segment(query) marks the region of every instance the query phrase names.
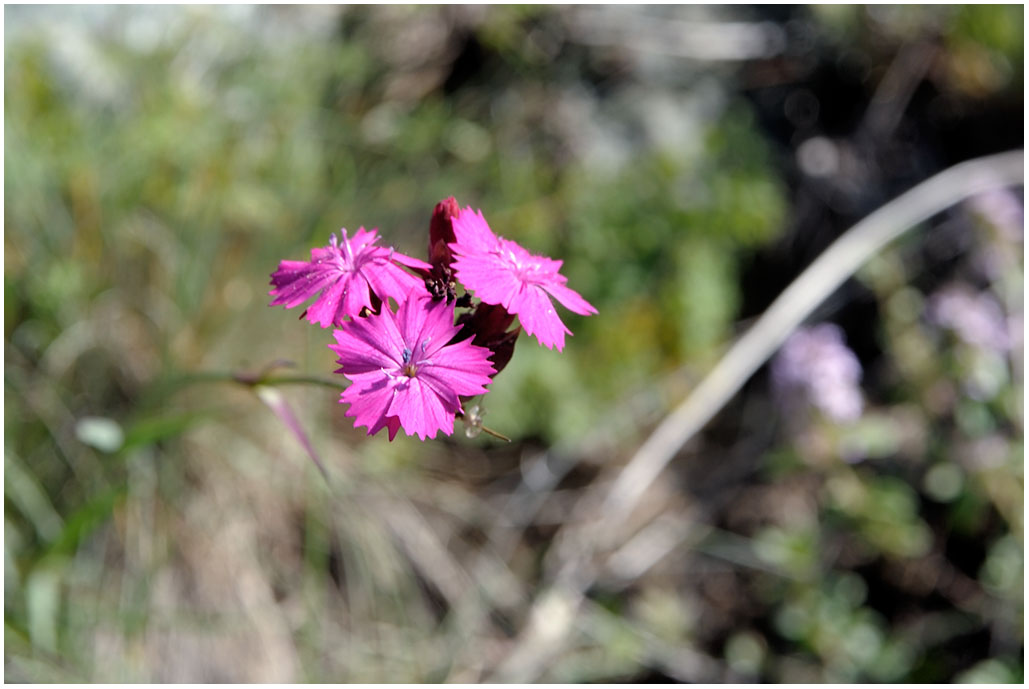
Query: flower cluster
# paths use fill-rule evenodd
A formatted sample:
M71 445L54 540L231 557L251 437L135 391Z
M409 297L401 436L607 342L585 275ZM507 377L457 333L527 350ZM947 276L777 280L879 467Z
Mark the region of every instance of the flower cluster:
M791 335L773 361L771 370L773 385L781 400L789 405L800 399L821 411L827 417L837 421L852 421L860 417L863 409L863 398L859 384L862 371L860 363L854 353L845 345L841 329L833 324L821 324L813 327L801 329Z
M962 340L970 345L1003 353L1011 348L1011 338L1008 321L1000 304L989 292L976 293L966 286L954 284L940 289L930 297L928 312L931 321L941 327L951 330Z
M1021 314L1008 315L993 290L977 291L965 283L952 283L941 288L929 297L927 312L928 322L940 330L951 332L961 344L954 352L955 356L951 361L966 393L973 399L984 401L993 400L1009 380L1009 368L1006 359L1010 352L1017 354L1021 347L1023 326Z
M464 414L462 398L484 394L495 375L509 363L522 328L547 348L561 350L570 332L557 314L551 297L577 315L595 315L596 309L566 285L567 279L559 273L562 262L528 252L516 243L494 234L480 211L460 208L453 197L438 203L430 221L428 263L376 245L377 231L360 228L351 238L344 228L341 241L333 234L327 247L311 249L311 261L283 260L271 277L273 306L295 307L315 298L303 316L324 328L333 327L336 343L328 345L338 356L339 372L352 382L339 399L350 406L345 414L373 435L385 427L391 441L400 429L423 440L452 432L455 418ZM521 324L511 329L516 316Z

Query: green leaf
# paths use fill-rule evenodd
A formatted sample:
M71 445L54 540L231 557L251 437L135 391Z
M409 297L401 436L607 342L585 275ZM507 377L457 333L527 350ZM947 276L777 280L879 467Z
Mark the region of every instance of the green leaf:
M34 646L53 652L57 651L58 629L58 619L60 611L60 589L62 574L61 569L55 562L39 565L30 573L26 580L25 591L28 613L29 634Z
M122 450L126 452L141 447L154 444L160 441L179 435L204 416L195 412L190 413L149 417L135 423L126 431Z
M34 477L13 454L5 451L5 482L4 491L5 495L31 523L42 540L50 543L59 536L63 526L61 518L51 503L50 499Z
M72 555L84 539L109 518L116 505L124 499L127 489L124 485L110 490L92 499L66 519L64 527L59 536L48 551L47 557L59 555Z

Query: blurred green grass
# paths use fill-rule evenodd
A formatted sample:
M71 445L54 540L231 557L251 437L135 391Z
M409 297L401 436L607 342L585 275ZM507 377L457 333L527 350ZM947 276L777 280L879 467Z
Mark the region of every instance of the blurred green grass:
M731 71L665 60L649 65L568 40L572 10L548 7L225 9L192 7L39 14L5 8L5 667L21 681L431 681L480 677L507 647L503 633L488 638L478 658L462 648L470 626L446 577L492 571L513 600L497 604L506 630L516 628L540 569L547 528L506 558L482 566L481 537L505 512L497 505L528 456L543 449L575 454L601 432L612 455L624 453L718 356L737 327L743 262L781 235L791 218L791 197L776 156ZM265 307L268 277L281 258L301 258L340 227L372 226L405 253L422 256L431 207L449 194L484 211L495 231L563 261L570 284L600 309L596 318L566 318L575 335L561 356L524 337L485 401L488 424L516 440L515 449L498 449L487 439L433 443L363 438L325 388L285 388L335 479L323 486L298 447L248 390L234 385L180 385L188 372L256 370L276 359L292 359L303 374L327 375L334 369L330 333L297 322L295 313ZM819 545L839 530L889 559L921 558L926 531L915 492L902 481L820 463L802 446L786 471L828 480L830 524L756 532L754 548L795 578L766 601L786 650L803 649L816 671L763 661L768 641L747 630L733 632L724 661L743 677L885 680L913 676L918 651L836 573L816 573ZM938 16L955 53L980 60L949 79L971 94L1003 89L1021 67L1022 42L1004 19L1012 10L961 10ZM598 678L631 677L649 667L627 613L585 648L616 649ZM1009 589L1013 536L1002 534L990 554L989 581L1002 600L1022 599ZM1001 504L1009 517L1022 506L985 476L962 491L957 504ZM81 439L84 417L111 419L125 440L106 450ZM412 504L439 540L438 549L413 542L399 514ZM553 670L562 681L596 678L589 653ZM859 13L839 26L865 40L874 33L875 20ZM976 670L990 677L1021 676L1008 655ZM830 486L856 481L865 501L840 503ZM1022 432L1010 411L991 407L1010 441ZM679 605L708 610L692 593L671 588ZM663 641L691 645L690 633L677 626ZM1021 467L1011 462L1001 473L1021 479ZM913 393L953 374L943 369Z

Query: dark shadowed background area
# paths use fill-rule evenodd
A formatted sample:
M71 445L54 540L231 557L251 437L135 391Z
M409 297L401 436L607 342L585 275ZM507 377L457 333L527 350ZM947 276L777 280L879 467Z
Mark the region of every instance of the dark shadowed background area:
M894 197L952 164L1025 145L1022 6L794 7L61 7L4 8L5 679L18 682L359 682L522 681L1021 682L1023 677L1023 188L999 188L950 205L876 255L825 300L771 361L681 450L601 548L577 550L604 494L640 445L800 272L847 229ZM447 195L483 211L496 232L563 263L570 285L600 310L590 319L560 312L574 335L560 354L524 336L479 407L511 444L463 430L434 441L366 436L345 416L333 386L282 381L282 377L333 379L332 333L297 319L299 312L267 307L269 275L282 259L304 259L340 228L377 227L388 245L423 258L432 206ZM327 470L327 481L274 409L290 406ZM574 607L554 607L547 592L570 571L585 595ZM279 384L249 385L276 361Z

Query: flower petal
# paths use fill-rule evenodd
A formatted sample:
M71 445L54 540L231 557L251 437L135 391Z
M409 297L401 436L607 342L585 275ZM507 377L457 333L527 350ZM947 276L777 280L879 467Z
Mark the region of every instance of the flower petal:
M344 316L359 313L364 306L370 306L370 299L367 285L363 281L351 278L349 274L343 274L322 293L309 308L306 316L309 321L319 323L323 328L342 324Z
M341 324L346 317L355 318L366 307L372 307L372 293L384 302L389 296L399 301L413 288L424 285L421 279L404 271L397 263L417 268L428 267L425 263L384 248L374 246L377 236L376 230L365 230L362 226L351 238L343 228L341 242L332 235L328 246L312 249L310 262L282 261L270 281L275 288L268 293L276 298L270 304L292 308L321 293L306 314L306 319L325 327Z
M488 226L481 212L467 208L452 220L457 241L450 245L455 257L453 268L458 279L484 303L502 306L508 313L517 315L525 331L549 348L563 349L565 334L571 334L557 315L548 293L572 311L581 315L593 315L597 310L577 293L566 286L567 279L559 273L562 261L532 254L516 243L496 236Z
M452 218L452 224L456 241L451 247L455 252L481 251L486 252L494 248L499 241L488 225L481 211L475 211L469 206L464 209L457 215Z
M387 259L394 263L406 266L414 269L431 270L432 266L428 263L419 259L408 256L392 249L388 249Z
M339 355L339 362L347 376L385 369L394 370L403 365L401 354L404 346L403 340L397 327L394 314L384 304L382 313L374 317L353 319L344 323L333 333L338 344L327 346Z
M415 361L433 356L435 351L442 347L459 331L459 327L454 325L454 306L442 300L436 302L425 292L418 290L408 295L398 309L397 320L400 331L404 334L404 346L408 348Z
M537 338L541 345L562 351L565 339L565 334L572 334L557 315L553 304L543 289L537 286L527 286L520 294L509 310L517 314L522 325L527 333Z
M543 289L554 297L564 306L573 312L582 315L590 315L598 313L596 309L576 292L567 287L563 284L551 283L541 285Z
M509 306L524 283L494 254L483 254L458 257L455 261L453 267L459 281L484 302L503 306L510 311Z
M275 288L268 293L276 298L271 302L272 306L283 305L289 308L297 306L316 294L332 281L335 277L329 267L301 261L284 260L280 262L278 270L271 275L271 283Z
M427 294L423 279L406 272L393 263L388 257L391 252L383 249L374 249L378 253L359 269L359 273L368 283L379 297L384 300L388 297L393 297L399 304L411 290L419 290ZM400 255L393 253L393 261Z
M387 411L395 396L394 387L394 382L384 376L369 384L354 383L341 393L340 402L351 404L344 416L355 418L354 427L364 426L368 427L368 435L373 435L384 427L390 427L390 440L394 437L396 432L388 418Z
M421 439L434 438L439 430L443 430L446 435L452 434L453 430L454 413L445 410L443 401L433 389L415 377L407 380L406 384L400 383L394 388L395 394L385 415L398 417L405 432L409 435L416 435Z
M490 376L496 371L489 360L490 353L488 349L470 344L467 340L444 347L432 355L431 364L427 364L420 368L418 374L419 378L431 378L436 389L449 388L458 395L469 396L487 393L486 387L490 382Z

